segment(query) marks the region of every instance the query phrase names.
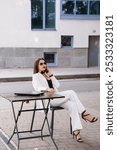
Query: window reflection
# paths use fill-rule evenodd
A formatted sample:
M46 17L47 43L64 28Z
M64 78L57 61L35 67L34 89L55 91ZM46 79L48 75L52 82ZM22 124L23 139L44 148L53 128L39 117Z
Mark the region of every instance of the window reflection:
M85 0L81 1L77 0L76 3L76 14L87 14L88 12L88 1Z
M48 66L57 66L57 52L44 52L44 58L46 61Z
M46 28L54 28L55 26L55 0L47 0L46 3Z
M31 11L32 21L32 25L31 23L32 28L42 28L43 24L43 4L42 0L32 0L31 3Z
M100 2L98 1L90 1L90 6L89 4L90 8L90 14L100 14Z
M63 14L74 14L74 0L63 0L62 5Z
M72 47L73 45L73 36L61 36L61 47Z
M55 0L31 0L31 25L32 29L42 29L55 28Z
M100 0L62 0L62 14L65 15L99 15L100 13Z

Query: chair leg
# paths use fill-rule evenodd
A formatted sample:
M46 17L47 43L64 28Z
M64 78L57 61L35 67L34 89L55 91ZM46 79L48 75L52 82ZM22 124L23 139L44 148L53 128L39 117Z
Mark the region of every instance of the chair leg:
M54 124L54 111L56 110L52 109L51 124L50 123L51 136L53 137ZM72 127L71 116L70 119L70 134L72 134Z
M35 113L36 109L35 111L36 107L36 101L35 101L33 114L31 124L30 128L30 132L32 132L34 120L35 116Z
M70 118L70 132L72 135L72 128L71 117Z
M51 135L53 138L53 134L54 124L54 109L52 109L52 110L51 123L50 129L51 131Z

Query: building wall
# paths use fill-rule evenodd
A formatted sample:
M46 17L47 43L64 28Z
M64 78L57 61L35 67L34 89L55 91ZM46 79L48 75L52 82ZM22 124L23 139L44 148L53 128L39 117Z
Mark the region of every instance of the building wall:
M89 41L88 40L90 35L99 35L100 30L99 27L100 21L98 20L90 20L64 19L60 19L60 1L56 0L56 30L52 31L35 30L31 30L31 5L30 0L13 0L7 1L9 0L5 0L0 2L0 16L1 20L0 27L0 60L1 64L0 67L15 67L15 65L16 61L18 56L19 60L19 65L17 66L16 67L21 66L26 67L30 67L32 66L27 64L29 63L24 63L24 65L22 65L23 60L25 60L26 56L29 60L29 54L32 61L35 57L35 55L37 56L35 51L38 51L39 54L48 49L52 50L53 52L53 49L58 52L58 66L61 66L60 63L64 62L62 66L65 65L63 66L69 67L69 63L71 67L79 66L80 67L87 67L87 54ZM73 45L73 49L71 49L65 50L61 49L61 35L73 35L74 37ZM6 60L8 53L11 60L12 61L9 60L10 63L6 63L5 58ZM73 57L74 53L77 53L77 55ZM63 61L64 57L66 58L66 61ZM75 62L79 63L77 64L77 66ZM22 60L21 65L20 63Z

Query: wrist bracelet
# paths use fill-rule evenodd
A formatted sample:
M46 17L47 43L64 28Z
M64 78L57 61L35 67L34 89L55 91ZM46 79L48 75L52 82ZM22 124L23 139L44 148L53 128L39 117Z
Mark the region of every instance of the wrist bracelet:
M48 77L52 77L54 75L52 74Z

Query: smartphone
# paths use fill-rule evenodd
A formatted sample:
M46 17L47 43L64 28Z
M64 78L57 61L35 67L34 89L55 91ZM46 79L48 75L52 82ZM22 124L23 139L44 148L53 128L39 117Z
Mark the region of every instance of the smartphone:
M45 72L48 73L49 72L47 68L46 68Z
M47 70L41 71L41 74L48 73L49 72L47 68L45 69Z

